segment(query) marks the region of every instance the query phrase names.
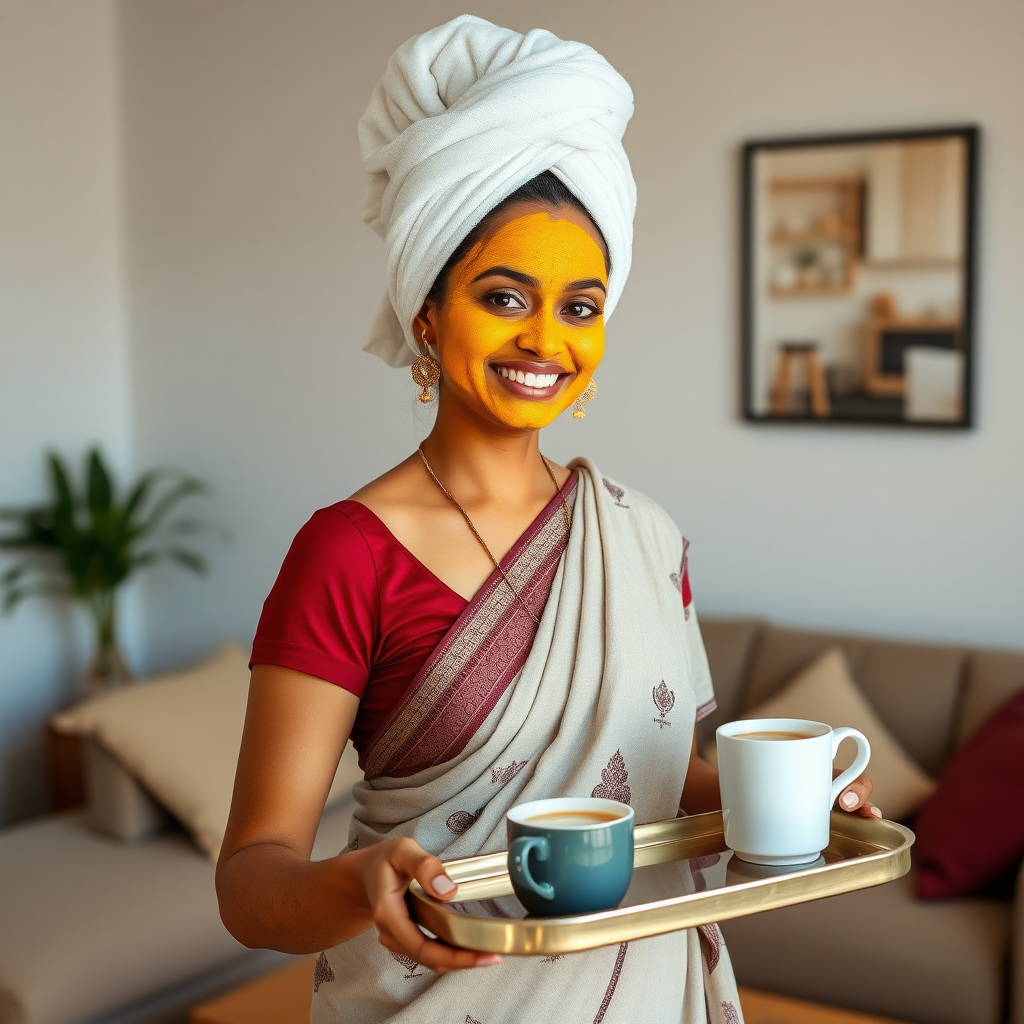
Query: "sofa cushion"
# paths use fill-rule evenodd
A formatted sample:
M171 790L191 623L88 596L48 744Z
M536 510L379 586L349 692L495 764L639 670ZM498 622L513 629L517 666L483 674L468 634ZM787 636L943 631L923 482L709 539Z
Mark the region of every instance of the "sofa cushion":
M125 770L113 755L92 737L86 737L83 744L83 752L90 825L97 831L115 838L132 841L148 838L170 826L171 820L164 808L146 792L134 775Z
M783 689L758 706L744 713L744 717L808 719L823 722L835 728L843 726L853 727L864 734L871 746L871 761L867 772L875 785L871 799L889 818L902 819L916 810L934 792L935 784L906 754L864 697L853 680L843 652L836 646L828 649L801 672ZM846 769L852 762L856 753L853 742L848 740L840 746L835 767Z
M738 716L743 695L743 686L763 624L757 620L701 618L700 628L708 660L715 693L716 710L697 724L698 745L702 747L708 739L713 737L718 726L734 719Z
M961 745L1016 692L1024 688L1024 653L987 651L973 654L970 661L956 739L957 746Z
M941 899L969 895L996 881L1019 864L1024 854L1024 689L1010 698L955 754L941 776L937 791L922 809L915 823L918 839L916 852L919 866L918 893L924 899Z
M0 1024L68 1024L118 1007L245 955L248 951L229 935L220 920L214 886L214 866L180 830L131 845L110 840L89 829L84 812L46 818L0 833ZM345 845L354 802L350 799L324 813L313 857L331 856Z
M1006 901L973 899L927 904L916 899L914 873L882 886L721 923L739 984L921 1024L1001 1024L1004 1004L1004 967L1009 950L1011 907Z
M198 846L213 859L217 857L227 822L246 708L249 680L248 655L234 644L227 644L200 665L93 697L54 717L55 729L95 738L118 763L135 776L147 791L190 831ZM329 804L349 796L353 783L362 779L354 748L347 744L327 800ZM108 829L134 839L135 822L126 821Z
M929 774L937 776L951 751L967 660L966 652L958 648L868 640L864 638L768 627L760 638L740 710L756 706L782 687L793 676L831 646L841 647L860 690L908 754Z

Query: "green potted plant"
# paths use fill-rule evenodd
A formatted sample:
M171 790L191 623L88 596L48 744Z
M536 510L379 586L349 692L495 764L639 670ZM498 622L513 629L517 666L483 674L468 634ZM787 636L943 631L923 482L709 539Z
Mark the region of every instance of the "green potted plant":
M36 596L64 596L81 603L89 613L95 627L96 653L86 686L93 689L127 682L132 677L118 646L116 606L117 591L135 571L167 560L199 574L206 572L206 559L184 539L191 535L218 530L216 524L188 517L171 518L172 511L184 500L207 491L203 481L172 470L148 471L120 498L98 449L91 449L85 457L85 490L76 491L65 463L55 452L47 455L52 496L47 503L29 507L0 507L0 520L13 524L14 531L0 536L0 549L27 555L0 576L4 613L9 613L25 598Z

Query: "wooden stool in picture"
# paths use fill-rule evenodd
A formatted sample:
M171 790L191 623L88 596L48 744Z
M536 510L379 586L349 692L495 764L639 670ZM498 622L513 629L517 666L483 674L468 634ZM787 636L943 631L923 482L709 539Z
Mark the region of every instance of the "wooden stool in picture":
M793 382L793 369L796 364L802 365L809 385L812 415L816 418L827 418L831 416L831 405L825 376L818 354L818 342L787 342L780 345L779 358L771 401L771 412L774 417L789 417Z

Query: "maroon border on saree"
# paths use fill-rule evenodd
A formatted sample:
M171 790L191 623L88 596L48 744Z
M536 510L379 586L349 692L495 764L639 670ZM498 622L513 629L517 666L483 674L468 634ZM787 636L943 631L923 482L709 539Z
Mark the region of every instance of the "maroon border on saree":
M407 777L429 767L449 761L462 752L526 662L538 627L500 574L495 570L428 658L403 697L374 734L365 751L366 777ZM568 541L563 519L562 498L573 509L579 484L576 471L503 558L500 565L522 599L539 620L544 611L559 561Z

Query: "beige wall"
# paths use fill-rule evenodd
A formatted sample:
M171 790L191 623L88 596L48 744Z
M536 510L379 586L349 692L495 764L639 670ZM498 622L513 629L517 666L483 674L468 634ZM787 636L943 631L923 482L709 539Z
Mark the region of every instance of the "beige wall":
M114 4L111 0L0 0L0 505L34 502L45 494L43 450L54 446L77 462L88 443L101 442L118 471L126 468L129 456L127 351L122 326ZM0 616L0 823L38 811L44 801L41 744L41 719L73 694L88 653L89 640L84 621L61 605L36 602L22 605L12 617Z
M340 498L408 453L425 430L411 381L360 351L365 326L383 288L383 251L359 217L364 184L354 126L390 52L409 35L467 9L522 30L538 25L593 43L631 80L638 108L626 138L640 193L633 276L613 321L599 398L583 423L569 419L552 427L544 449L557 458L589 453L606 472L656 496L691 537L695 594L703 612L760 614L788 622L1022 646L1024 481L1024 310L1018 298L1024 254L1024 64L1019 59L1024 7L1011 0L871 0L814 4L801 0L749 0L445 2L441 0L121 0L119 14L130 361L116 355L112 287L116 251L117 209L111 209L112 34L101 28L107 0L38 0L46 22L12 72L19 89L0 101L33 126L47 105L19 88L40 72L37 54L55 54L92 84L63 78L55 151L88 216L67 229L83 248L55 276L54 304L37 294L31 316L66 315L65 343L43 356L19 339L18 416L0 411L8 425L36 410L36 427L0 441L20 466L7 493L28 499L42 489L36 459L44 441L82 445L97 436L127 454L120 403L130 400L135 466L172 461L217 483L217 510L236 532L205 583L162 569L145 584L145 665L156 668L204 653L228 633L247 641L291 535L314 508ZM977 120L983 127L977 430L966 434L747 427L738 419L738 146L749 136L907 126ZM3 683L19 695L43 679L38 709L54 701L60 670L48 653ZM25 614L1 624L0 643L26 637ZM39 609L36 636L51 637L53 618ZM0 216L10 216L18 193L0 193ZM28 207L43 210L50 194L36 189Z
M584 423L568 419L552 428L545 449L563 459L585 451L609 473L657 496L691 538L696 601L706 612L763 614L780 620L889 633L1020 645L1024 570L1024 482L1019 454L1024 433L1024 314L1016 296L1024 251L1024 128L1020 116L1024 7L1007 3L965 4L918 0L823 4L794 2L584 3L481 3L393 0L387 4L172 1L124 7L136 409L140 452L149 461L173 458L216 479L238 538L207 585L169 578L154 582L147 606L150 657L160 664L215 642L225 629L247 639L289 539L312 509L346 494L409 452L422 434L410 381L358 350L383 281L381 242L359 221L363 181L354 125L389 54L405 37L466 9L523 30L538 24L594 44L624 73L635 89L637 112L626 137L639 189L634 272L610 332L599 398ZM864 429L751 428L738 421L737 146L750 136L972 121L984 126L978 429L963 435Z

